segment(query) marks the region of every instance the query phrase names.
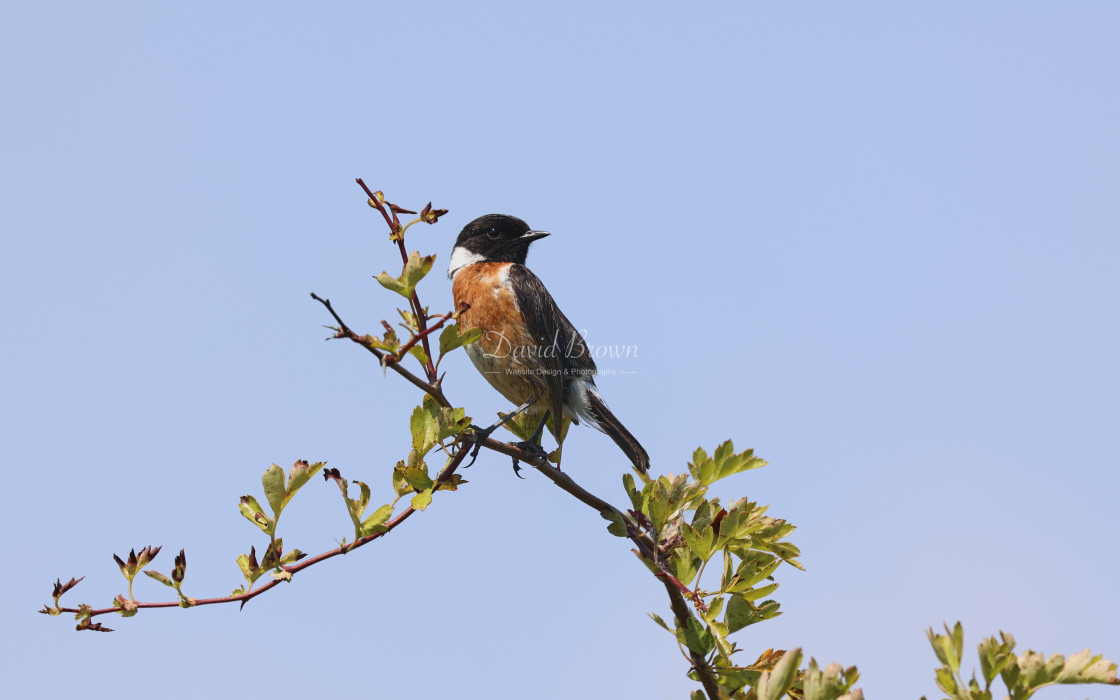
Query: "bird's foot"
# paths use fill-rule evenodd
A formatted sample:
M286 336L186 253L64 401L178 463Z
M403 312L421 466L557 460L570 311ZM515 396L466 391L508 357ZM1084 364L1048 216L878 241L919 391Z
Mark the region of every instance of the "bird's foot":
M485 428L472 424L470 426L470 430L474 431L473 444L470 455L470 462L463 467L465 469L471 467L476 460L483 444L500 425L500 423Z
M533 458L540 458L547 459L549 453L538 443L534 441L523 441L521 442L511 443L513 446L517 447L526 453L527 456Z
M538 459L543 459L547 462L548 456L548 452L538 443L534 441L522 441L515 443L510 443L514 446L519 448L524 451L529 458ZM513 467L515 475L521 478L520 473L519 458L513 457Z
M525 410L534 403L534 399L530 399L509 414L505 414L499 421L488 427L484 428L471 424L470 428L474 431L475 435L473 439L474 445L471 452L471 461L463 468L468 468L473 465L483 445L493 432ZM515 459L515 474L517 470Z

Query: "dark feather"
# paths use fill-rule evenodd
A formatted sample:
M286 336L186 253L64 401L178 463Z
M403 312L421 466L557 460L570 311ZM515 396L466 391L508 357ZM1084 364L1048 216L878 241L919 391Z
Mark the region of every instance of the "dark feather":
M539 278L524 266L513 263L509 270L509 278L519 309L536 344L534 351L540 353L536 365L541 371L540 380L548 385L548 395L553 398L553 405L548 407L553 416L564 416L563 405L567 400L572 377L582 375L573 374L572 370L577 368L580 372L595 371L594 362L586 352L579 352L583 347L582 339L574 327L562 312ZM578 352L580 357L571 357ZM569 412L569 417L578 422ZM571 352L573 346L578 349Z
M572 404L571 397L575 379L586 379L590 387L587 396L591 418L624 452L639 471L645 472L649 465L649 456L635 438L610 411L594 389L594 378L597 368L579 333L563 313L538 277L524 266L513 263L509 271L509 279L521 313L542 354L536 365L544 370L540 380L547 382L549 396L553 398L553 405L548 408L554 416L566 415L578 424L578 419L574 411L563 412L563 406Z
M648 470L650 462L648 454L638 441L610 411L596 392L589 392L589 402L592 416L603 432L611 438L615 443L628 457L635 468L644 473Z

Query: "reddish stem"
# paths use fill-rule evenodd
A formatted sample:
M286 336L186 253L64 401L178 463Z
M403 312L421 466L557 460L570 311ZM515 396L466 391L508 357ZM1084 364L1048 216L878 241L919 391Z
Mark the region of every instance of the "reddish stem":
M387 361L392 362L400 362L411 348L415 346L417 342L425 341L428 336L435 331L440 329L452 317L453 311L446 314L433 316L430 318L439 318L440 320L430 327L413 336L405 345L401 346L395 354L387 357ZM430 356L427 343L424 342L423 345L430 364ZM434 368L429 377L434 373Z
M394 234L403 263L407 264L408 256L399 220L395 212L389 213L360 177L355 180L368 196L372 206L379 211ZM409 301L413 314L416 319L422 346L429 359L424 368L429 382L435 382L437 378L436 369L431 360L431 350L427 339L426 326L428 318L423 312L418 296L414 290Z
M338 555L347 553L379 538L396 528L416 511L410 506L400 514L385 524L386 530L361 538L346 546L333 549L315 556L306 558L294 564L278 567L291 575L320 562ZM256 589L239 595L194 600L191 607L236 602L246 602L281 583L283 579L274 579ZM436 484L447 483L469 453L473 440L468 438L462 445L452 460L440 473L435 481ZM137 609L180 607L179 601L152 603L135 603ZM111 613L120 612L120 608L113 607L93 610L88 613L88 618ZM81 610L74 608L59 608L60 612L78 614Z
M356 181L365 192L367 194L372 207L376 209L382 214L390 228L395 230L393 226L393 220L392 220L382 204L374 194L367 186L361 178L357 178Z

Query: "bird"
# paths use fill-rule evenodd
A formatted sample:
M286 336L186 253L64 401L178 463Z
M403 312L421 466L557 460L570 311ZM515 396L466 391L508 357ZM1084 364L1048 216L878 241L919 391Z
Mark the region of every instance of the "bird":
M511 215L491 214L479 217L464 226L453 247L448 270L456 309L464 309L457 318L461 333L477 328L482 332L478 340L466 346L467 354L476 368L501 395L541 421L530 442L521 444L540 450L538 440L551 415L558 442L562 441L561 416L578 425L581 421L611 438L639 472L645 473L651 464L647 451L608 408L595 383L596 365L580 334L559 307L541 280L525 264L530 244L551 234L531 229L525 221Z

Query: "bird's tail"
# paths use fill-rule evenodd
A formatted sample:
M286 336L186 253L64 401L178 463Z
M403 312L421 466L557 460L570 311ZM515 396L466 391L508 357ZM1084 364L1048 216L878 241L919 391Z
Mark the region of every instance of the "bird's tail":
M649 455L637 440L611 412L592 384L587 393L588 406L592 419L588 423L610 437L626 455L639 472L644 473L648 470L650 464Z

